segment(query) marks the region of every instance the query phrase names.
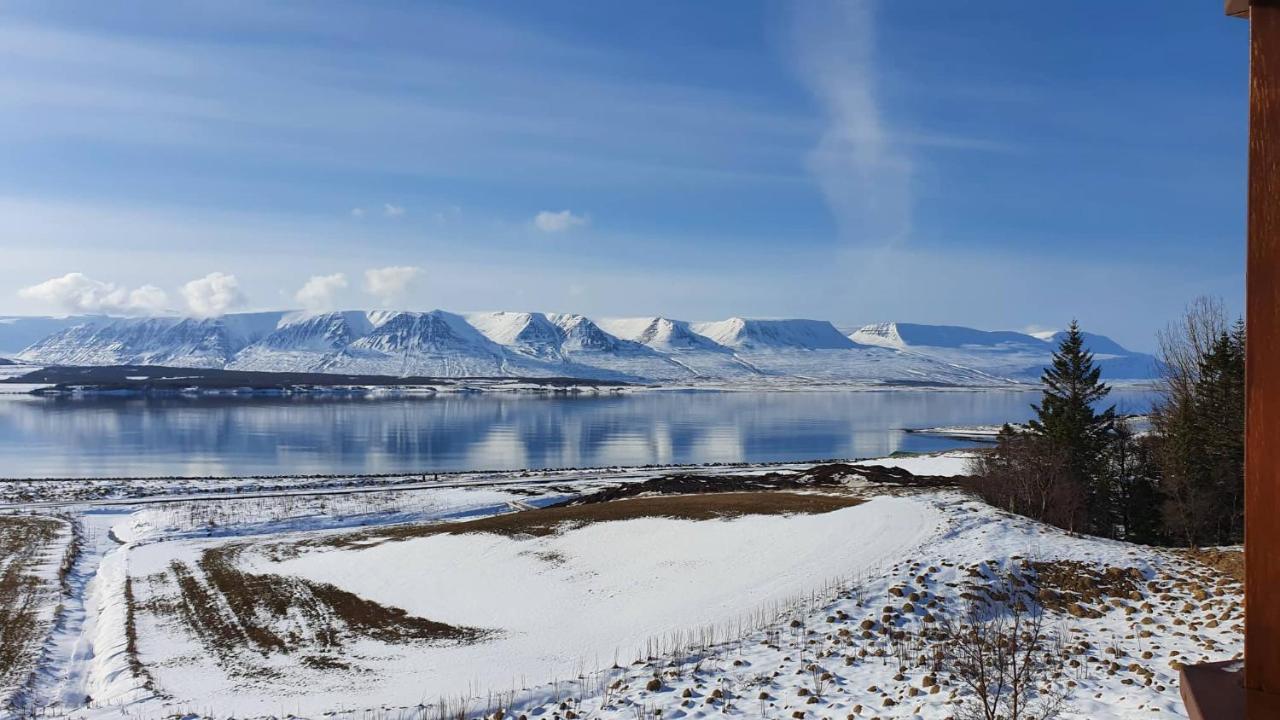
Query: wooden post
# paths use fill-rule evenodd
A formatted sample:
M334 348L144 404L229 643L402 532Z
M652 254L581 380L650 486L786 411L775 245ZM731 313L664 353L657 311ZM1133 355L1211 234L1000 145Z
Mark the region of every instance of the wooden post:
M1280 5L1252 0L1249 10L1250 34L1250 82L1246 310L1247 338L1246 360L1245 529L1246 564L1245 651L1244 685L1247 689L1280 696Z
M1225 0L1226 14L1249 19L1250 27L1250 53L1246 293L1245 564L1245 629L1243 670L1237 662L1228 661L1183 667L1180 688L1191 720L1275 720L1280 717L1280 0Z

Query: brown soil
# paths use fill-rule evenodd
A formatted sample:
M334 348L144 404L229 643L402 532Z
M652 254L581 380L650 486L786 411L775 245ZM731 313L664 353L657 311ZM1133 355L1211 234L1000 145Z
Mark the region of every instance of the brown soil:
M1199 549L1190 549L1181 551L1185 556L1209 567L1242 584L1245 580L1245 559L1243 550Z
M441 534L490 533L511 536L543 536L592 523L628 520L649 517L665 517L689 520L707 520L748 515L805 514L823 513L857 505L864 501L854 496L772 491L760 492L723 492L707 494L651 496L567 506L563 505L487 517L465 522L394 526L320 539L317 544L345 549L367 548L386 541L395 541Z
M1078 617L1100 617L1112 608L1106 602L1108 598L1141 599L1142 595L1139 583L1145 579L1140 569L1108 566L1102 568L1079 561L1055 561L1051 562L1027 562L1024 566L1032 571L1028 579L1037 590L1037 599L1044 608L1054 611L1065 612Z

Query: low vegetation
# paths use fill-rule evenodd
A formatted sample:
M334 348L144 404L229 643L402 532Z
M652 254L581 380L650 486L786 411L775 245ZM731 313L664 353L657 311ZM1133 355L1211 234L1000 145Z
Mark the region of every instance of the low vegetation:
M512 536L544 536L591 523L629 520L648 517L665 517L690 520L708 520L742 516L829 512L859 504L863 501L853 495L806 493L779 491L721 492L698 494L643 496L622 500L562 505L493 516L458 523L418 524L400 525L332 536L302 543L301 547L316 546L356 549L371 547L381 542L403 540L442 534L491 533Z
M1243 540L1244 323L1228 324L1220 303L1202 299L1193 304L1182 321L1160 335L1161 373L1150 431L1140 432L1103 403L1110 391L1074 322L1042 378L1043 394L1034 418L1023 431L1005 426L995 449L976 462L971 487L991 504L1069 530L1143 543L1197 547L1238 544Z
M59 544L68 533L67 522L57 518L34 516L14 516L0 515L0 692L0 700L6 700L9 693L23 685L32 669L51 620L50 608L56 603L61 591L59 569Z
M469 643L483 640L493 632L478 628L453 626L409 615L402 609L382 605L331 585L294 577L247 572L236 563L246 546L232 544L205 550L195 567L179 561L171 562L168 573L177 589L176 595L155 594L155 585L164 585L167 579L153 578L153 595L146 608L160 616L177 616L208 649L218 656L224 668L236 674L258 676L271 673L254 656L295 655L305 665L322 669L350 669L341 651L349 640L367 638L389 643Z

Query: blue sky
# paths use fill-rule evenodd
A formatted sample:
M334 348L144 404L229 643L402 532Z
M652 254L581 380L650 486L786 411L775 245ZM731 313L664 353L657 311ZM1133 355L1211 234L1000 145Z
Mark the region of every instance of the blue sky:
M990 329L1059 328L1071 318L1139 349L1153 347L1153 334L1198 294L1218 295L1238 309L1242 292L1247 23L1223 18L1220 3L680 2L263 3L254 1L83 3L16 0L0 9L0 313L219 311L302 306L536 310L714 319L731 315L823 318L844 326L884 320L961 324Z

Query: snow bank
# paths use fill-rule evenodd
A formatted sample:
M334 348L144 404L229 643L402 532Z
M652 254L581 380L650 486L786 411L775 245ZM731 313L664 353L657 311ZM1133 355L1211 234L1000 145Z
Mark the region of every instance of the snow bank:
M975 453L962 451L953 451L940 454L883 458L868 460L859 460L855 464L885 467L894 467L906 470L916 475L927 475L947 477L953 477L970 474L969 464L978 457Z

